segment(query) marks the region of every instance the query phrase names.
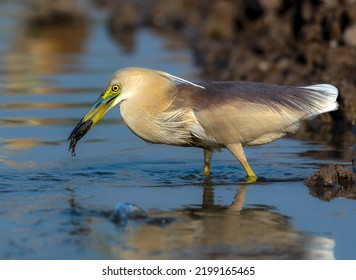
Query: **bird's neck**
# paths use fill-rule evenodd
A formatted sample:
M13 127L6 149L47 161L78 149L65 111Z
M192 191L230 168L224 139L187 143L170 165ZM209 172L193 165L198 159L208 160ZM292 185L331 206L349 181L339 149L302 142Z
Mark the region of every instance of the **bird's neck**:
M141 99L136 101L133 99L123 101L120 105L121 114L125 123L131 130L131 131L144 140L151 143L175 145L187 145L191 136L187 129L181 129L186 125L184 115L186 112L172 108L172 97L163 99L157 101L157 98L149 100L145 99Z

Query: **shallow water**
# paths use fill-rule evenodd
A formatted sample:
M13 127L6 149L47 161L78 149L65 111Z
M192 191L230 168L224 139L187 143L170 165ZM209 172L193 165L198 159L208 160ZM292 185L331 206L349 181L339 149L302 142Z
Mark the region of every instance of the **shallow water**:
M160 69L185 78L195 79L191 56L187 49L168 49L169 40L143 28L136 33L134 50L128 53L111 39L105 28L105 13L88 9L87 19L71 28L61 28L53 26L39 28L34 32L28 29L23 9L12 2L0 2L0 47L0 180L0 259L275 259L356 259L355 226L356 201L345 199L335 199L327 203L311 196L302 180L321 165L336 161L346 161L335 149L316 141L302 141L290 138L285 138L263 146L246 149L250 164L265 181L248 185L244 183L244 172L232 155L225 151L214 154L211 179L201 176L203 152L198 149L150 145L137 138L124 126L117 110L112 110L78 143L76 159L71 158L67 138L75 125L97 98L108 77L118 68L134 65ZM150 219L130 220L124 225L113 224L108 217L119 202L131 202L146 210Z

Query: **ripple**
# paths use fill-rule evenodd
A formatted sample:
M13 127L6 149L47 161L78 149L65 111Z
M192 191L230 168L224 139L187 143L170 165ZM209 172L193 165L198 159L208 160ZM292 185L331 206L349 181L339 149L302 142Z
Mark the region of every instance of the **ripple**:
M54 118L53 119L45 118L24 117L23 117L15 117L11 118L4 118L0 119L0 126L8 127L27 126L32 126L49 125L65 123L66 119Z
M24 150L31 149L37 146L48 145L58 145L59 143L55 141L40 141L36 138L19 138L1 139L0 137L0 146L2 149L15 150Z
M14 102L6 102L0 103L0 109L3 110L19 110L40 109L46 109L77 108L84 107L86 108L92 105L89 103L80 103L66 102L68 103L62 102L51 103L47 102L18 102L12 101Z

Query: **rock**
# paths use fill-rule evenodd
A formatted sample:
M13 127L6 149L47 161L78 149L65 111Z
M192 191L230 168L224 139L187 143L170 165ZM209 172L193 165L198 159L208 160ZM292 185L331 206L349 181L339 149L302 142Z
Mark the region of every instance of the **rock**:
M354 24L346 28L343 34L343 39L345 43L347 46L356 47L356 23L354 23Z
M235 36L235 32L234 21L236 14L234 4L230 2L224 1L220 1L213 4L210 11L210 16L206 21L203 27L203 38L222 42L227 41L232 41Z
M121 225L125 225L129 220L139 220L146 219L148 216L146 212L143 209L136 205L132 203L124 202L126 203L118 203L115 207L114 211L112 213L109 218L113 223L116 223Z
M276 12L281 9L281 8L283 5L283 1L281 0L259 0L259 2L263 9L268 11L271 12Z
M126 226L130 221L136 224L144 223L156 226L162 227L168 225L174 221L175 221L175 217L149 217L146 211L134 204L127 202L119 203L116 205L114 210L109 217L110 221L120 226Z
M311 174L304 182L309 189L310 194L322 200L328 201L336 197L341 197L353 199L356 199L356 179L355 168L355 159L353 159L353 172L347 166L336 164L332 164L322 167L317 171Z
M181 30L185 23L186 17L185 9L183 1L178 0L174 1L156 0L149 8L144 11L144 20L147 24L156 28L165 28L175 30Z
M68 24L79 20L83 20L83 16L85 15L86 11L81 4L81 1L75 0L60 0L56 1L46 0L31 0L26 4L29 4L28 14L31 24L36 25L61 24Z

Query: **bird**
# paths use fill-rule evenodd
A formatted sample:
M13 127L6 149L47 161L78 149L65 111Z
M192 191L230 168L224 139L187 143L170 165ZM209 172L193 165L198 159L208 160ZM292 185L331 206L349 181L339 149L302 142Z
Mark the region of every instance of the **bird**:
M201 148L204 152L204 161L203 176L211 176L211 163L213 152L225 149L229 150L241 164L246 173L245 182L256 182L258 178L250 166L244 152L243 146L253 146L265 144L280 138L287 134L296 132L302 121L312 118L320 114L338 109L337 97L338 89L330 84L318 84L306 86L289 86L243 81L214 81L192 82L159 70L135 67L129 67L117 70L108 81L103 91L93 106L74 128L69 137L70 142L69 149L74 157L77 142L113 107L118 106L123 120L129 129L138 137L149 143Z

